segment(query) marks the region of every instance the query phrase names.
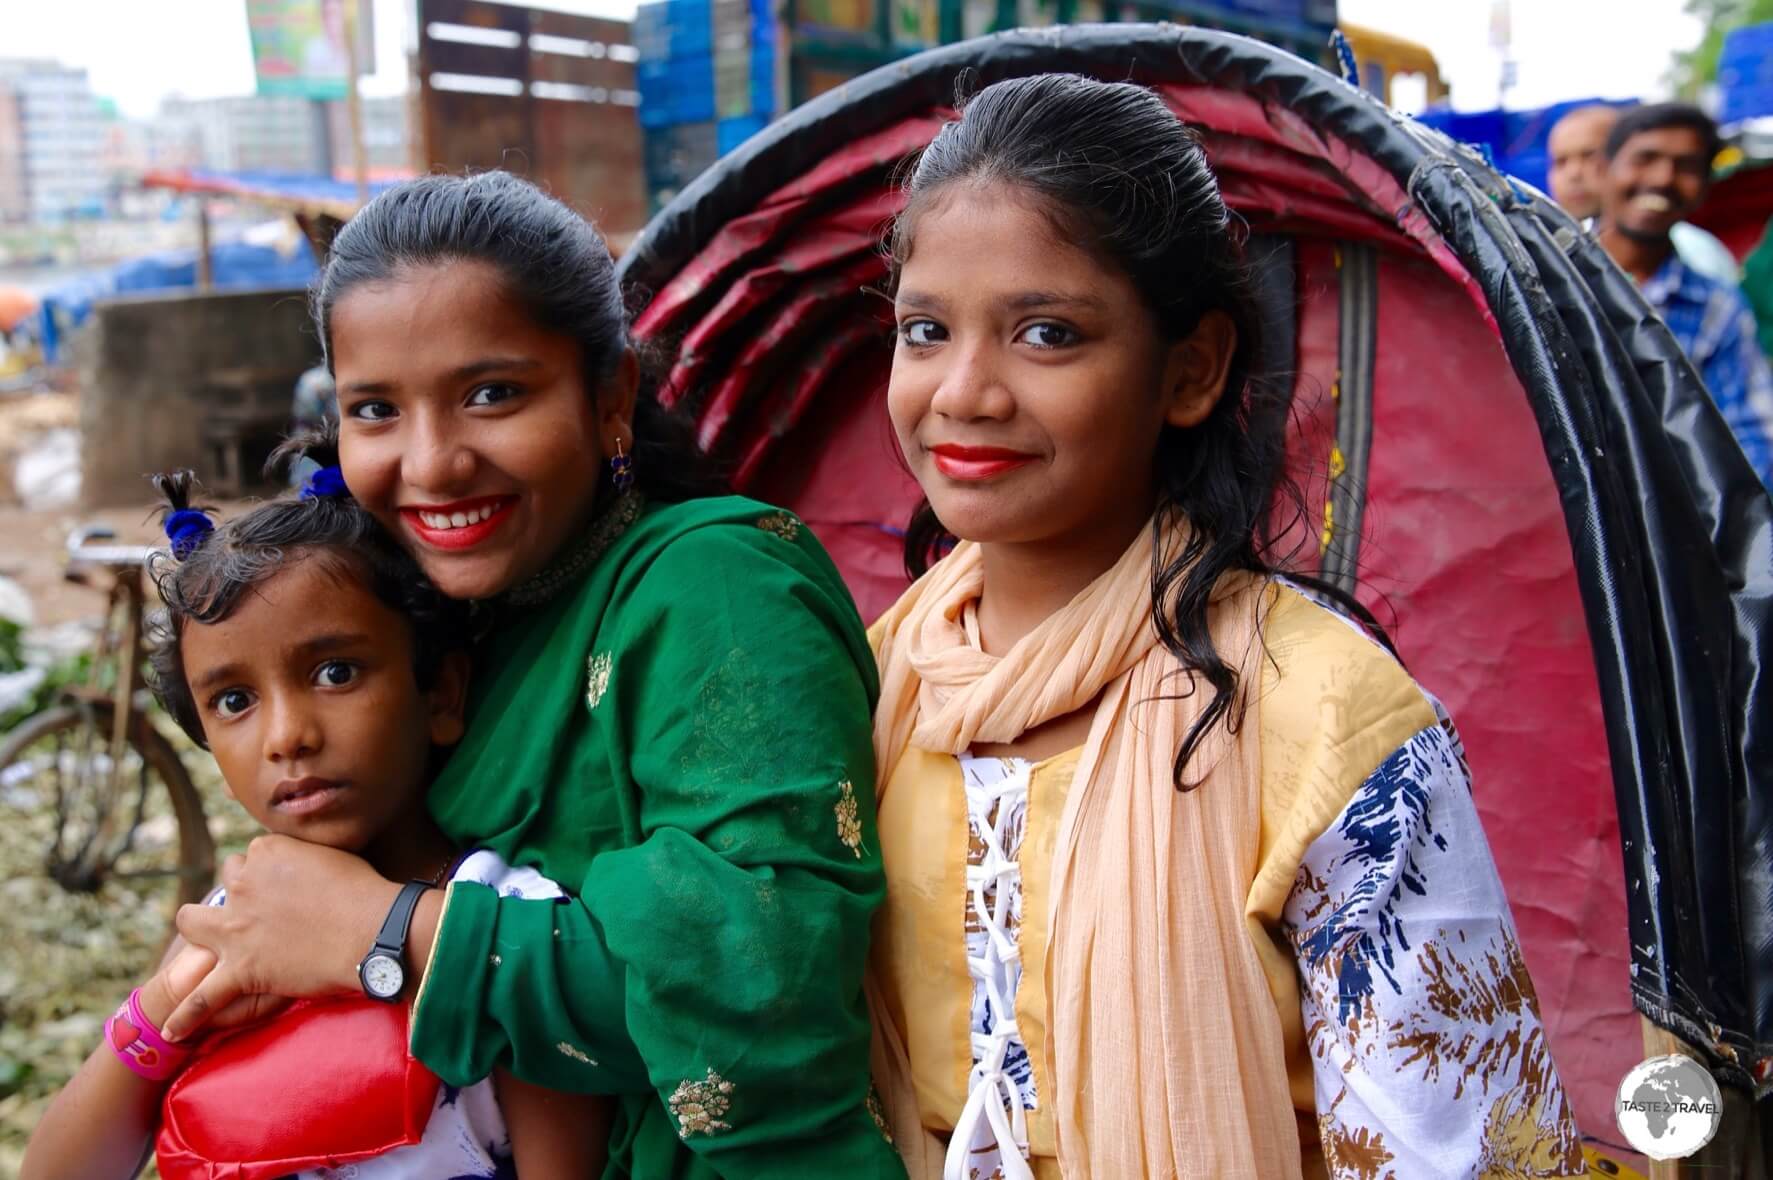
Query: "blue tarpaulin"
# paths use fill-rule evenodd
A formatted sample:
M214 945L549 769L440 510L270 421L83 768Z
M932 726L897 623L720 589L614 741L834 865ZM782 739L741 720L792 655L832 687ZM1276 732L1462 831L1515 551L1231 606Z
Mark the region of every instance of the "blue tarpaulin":
M44 292L37 319L45 360L58 362L66 333L86 319L95 300L123 294L193 289L197 281L197 252L193 249L156 253L77 276ZM359 207L356 183L321 175L258 171L225 172L200 168L150 172L143 177L144 186L206 196L228 197L301 213L323 213L345 220ZM240 241L225 241L212 245L210 253L212 284L217 289L306 286L316 271L316 261L305 237L291 252ZM372 196L403 179L398 177L370 182L367 187Z
M1726 124L1773 115L1773 21L1737 29L1727 36L1721 49L1716 81L1721 94L1720 122Z
M1458 141L1479 147L1487 152L1495 168L1541 190L1547 190L1549 165L1547 141L1551 127L1569 111L1593 105L1630 106L1636 101L1595 98L1569 101L1537 109L1461 112L1439 107L1430 109L1417 116L1418 120Z
M43 292L37 321L45 361L59 364L66 333L84 322L97 300L127 294L195 289L197 278L197 253L195 249L156 253L76 276ZM316 272L316 262L306 239L302 237L288 254L270 246L229 240L212 245L210 253L213 286L217 289L306 286Z

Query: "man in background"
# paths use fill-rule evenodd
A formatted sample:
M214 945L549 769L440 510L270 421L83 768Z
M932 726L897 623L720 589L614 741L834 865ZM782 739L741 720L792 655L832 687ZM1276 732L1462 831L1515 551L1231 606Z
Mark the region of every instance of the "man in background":
M1600 214L1602 182L1607 168L1606 142L1622 108L1597 104L1569 111L1553 125L1548 137L1549 183L1553 199L1576 219L1588 224ZM1722 242L1706 230L1683 221L1676 223L1669 233L1676 251L1686 265L1719 282L1734 284L1739 281L1739 271L1733 255Z
M1614 107L1603 105L1590 105L1568 112L1553 125L1548 135L1549 183L1552 197L1575 219L1586 222L1598 215L1600 207L1599 187L1605 170L1605 143L1619 112Z
M1712 160L1721 145L1714 122L1695 106L1678 102L1633 107L1620 114L1605 141L1606 166L1599 183L1600 211L1596 237L1611 257L1638 282L1647 301L1657 310L1694 365L1763 483L1773 487L1773 376L1758 345L1754 317L1736 286L1701 274L1678 256L1669 232L1702 203L1708 189Z

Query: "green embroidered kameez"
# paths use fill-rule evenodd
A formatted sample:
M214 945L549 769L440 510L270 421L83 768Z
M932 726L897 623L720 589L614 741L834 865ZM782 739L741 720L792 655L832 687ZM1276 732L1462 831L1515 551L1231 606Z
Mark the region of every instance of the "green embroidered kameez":
M413 1018L413 1052L448 1083L469 1084L499 1065L548 1088L617 1095L609 1177L903 1177L898 1159L868 1110L868 1027L860 991L871 917L885 889L874 827L870 712L877 690L872 656L846 587L811 533L789 514L728 497L645 509L593 561L567 562L540 591L553 597L529 608L510 605L478 652L467 736L431 790L431 811L463 847L485 847L554 879L576 896L568 903L502 898L478 884L452 885Z

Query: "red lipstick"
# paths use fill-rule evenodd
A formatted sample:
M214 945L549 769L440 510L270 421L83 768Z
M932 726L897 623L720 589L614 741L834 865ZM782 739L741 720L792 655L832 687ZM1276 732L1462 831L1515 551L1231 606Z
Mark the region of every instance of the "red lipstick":
M493 496L442 504L400 507L399 512L406 525L419 540L434 548L446 550L464 550L477 546L495 533L509 517L517 501L516 496Z
M957 481L972 482L988 480L1034 462L1039 456L1003 448L962 446L951 443L929 448L937 469L946 477Z

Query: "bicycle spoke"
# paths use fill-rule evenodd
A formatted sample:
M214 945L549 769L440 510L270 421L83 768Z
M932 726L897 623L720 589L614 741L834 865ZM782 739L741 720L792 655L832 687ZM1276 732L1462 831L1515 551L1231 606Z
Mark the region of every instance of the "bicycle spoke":
M108 859L108 867L113 868L119 860L130 852L134 844L136 834L144 820L151 782L151 769L146 761L137 757L140 763L139 784L136 798L134 818L126 830L117 849Z
M55 753L52 765L54 774L55 794L57 799L61 799L63 788L62 782L64 759L67 753L64 732L58 731L55 735Z
M62 755L58 753L55 825L49 863L55 869L70 862L64 844L73 814L78 805L85 769L89 765L91 729L88 713L87 723L82 725L75 737L79 747L65 765L71 781L64 781ZM58 750L61 739L58 733Z

